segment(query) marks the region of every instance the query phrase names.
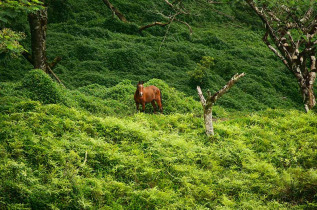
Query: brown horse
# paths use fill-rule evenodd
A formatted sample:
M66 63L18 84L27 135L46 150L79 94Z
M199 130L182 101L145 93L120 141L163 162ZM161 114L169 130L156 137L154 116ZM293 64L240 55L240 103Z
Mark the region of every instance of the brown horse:
M139 82L137 85L137 89L134 95L134 99L136 103L137 112L139 110L139 106L141 103L142 107L142 110L144 113L145 109L145 104L151 102L152 105L154 109L154 113L156 113L156 107L155 100L157 104L161 113L163 112L162 103L162 98L161 91L157 87L152 85L152 86L145 87L143 86L144 82L143 81L139 81Z

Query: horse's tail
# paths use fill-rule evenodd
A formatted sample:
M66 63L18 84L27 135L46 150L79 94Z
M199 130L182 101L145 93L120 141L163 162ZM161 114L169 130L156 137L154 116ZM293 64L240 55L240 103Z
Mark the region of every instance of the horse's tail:
M160 89L160 100L162 106L162 93Z
M160 89L160 97L161 107L161 111L163 111L162 97L162 93Z

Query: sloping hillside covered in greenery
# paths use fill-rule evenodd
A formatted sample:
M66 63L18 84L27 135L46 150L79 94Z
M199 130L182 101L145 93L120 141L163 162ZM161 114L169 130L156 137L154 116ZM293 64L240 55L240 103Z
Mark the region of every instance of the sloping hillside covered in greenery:
M173 102L173 107L166 106L167 115L129 114L124 105L131 103L129 97L135 88L127 81L111 88L100 89L93 91L97 96L85 95L77 91L70 91L56 86L42 71L32 71L21 83L1 83L0 137L1 141L0 180L0 208L17 209L58 209L89 209L93 208L126 209L165 209L242 208L268 208L272 209L298 207L314 208L317 184L316 157L317 119L314 113L307 114L297 111L269 110L245 116L233 117L222 109L215 107L219 119L216 123L216 136L210 139L205 136L202 120L199 116L199 103L185 97L171 98L166 94L165 103ZM56 104L46 100L46 94L55 95ZM165 92L179 93L165 84ZM153 80L151 84L164 85L163 81ZM121 96L120 101L114 99L119 90ZM35 89L33 81L39 78ZM122 113L125 118L119 117ZM116 105L123 102L121 106Z
M165 27L156 26L140 32L139 27L158 21L165 21L159 13L171 14L165 2L141 0L136 1L120 0L111 1L128 19L127 24L116 19L102 1L72 0L51 0L48 8L49 16L47 48L47 57L51 61L59 55L63 59L54 70L67 88L60 85L41 70L34 70L25 58L0 54L0 209L293 209L315 209L317 205L317 119L315 111L304 113L301 97L295 79L262 42L263 31L260 23L247 8L237 5L217 4L206 7L195 1L186 0L186 7L191 13L184 18L193 29L192 36L185 24L175 22ZM247 73L213 108L215 136L209 137L205 136L203 113L196 91L196 84L201 85L204 92L208 89L214 92L220 89L234 74L243 72ZM137 113L133 96L138 80L145 80L145 86L154 85L162 90L164 114L154 114L151 105L147 104L146 113ZM22 44L30 51L29 29L26 16L21 14L9 27L25 32L27 37ZM214 62L203 79L198 82L192 79L189 73L197 70L203 57Z
M247 8L231 8L227 5L210 6L206 8L192 2L188 7L192 14L185 17L193 29L192 36L185 25L176 22L167 27L153 27L140 33L138 27L157 21L164 21L158 12L170 13L168 6L162 1L113 1L127 18L130 22L124 23L113 17L111 13L101 0L92 2L82 0L76 1L51 1L49 9L49 17L47 49L47 55L50 61L59 55L63 59L54 70L68 88L73 89L93 84L97 84L107 87L114 86L124 79L128 79L135 83L140 80L147 81L154 78L163 80L168 84L187 95L196 96L196 83L192 82L187 72L193 71L204 55L215 58L215 64L209 71L202 85L206 89L216 91L225 84L228 79L236 73L246 72L247 76L241 84L233 89L234 94L226 96L218 103L224 107L236 110L259 110L269 108L297 108L301 106L301 97L295 80L278 58L273 55L262 42L263 31L261 25ZM22 57L18 60L2 59L1 81L16 80L21 78L33 67ZM16 28L30 34L25 16L23 20ZM221 10L221 14L216 13Z

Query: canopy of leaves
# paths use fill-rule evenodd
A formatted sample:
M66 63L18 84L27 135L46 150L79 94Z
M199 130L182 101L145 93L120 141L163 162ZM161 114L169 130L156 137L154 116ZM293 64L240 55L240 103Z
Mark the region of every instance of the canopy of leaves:
M21 41L25 37L24 33L12 31L11 29L5 28L1 30L0 31L0 54L3 53L11 53L12 55L16 55L24 51L24 48L20 45L19 41Z
M3 29L4 24L9 22L18 16L24 13L28 13L33 12L42 8L42 2L38 0L5 0L0 2L0 53L9 53L15 55L19 54L25 50L21 44L20 46L20 41L24 38L24 34L19 32L14 31L10 29L5 28Z
M3 22L7 22L11 19L17 16L21 13L23 12L30 13L28 12L33 12L41 8L42 2L38 0L3 0L5 1L0 1L0 23Z

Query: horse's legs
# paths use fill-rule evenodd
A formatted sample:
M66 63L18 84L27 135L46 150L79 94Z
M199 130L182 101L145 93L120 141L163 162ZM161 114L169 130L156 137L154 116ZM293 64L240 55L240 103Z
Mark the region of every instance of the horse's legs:
M161 104L161 99L155 101L157 102L160 112L163 113L162 102Z
M142 102L142 111L145 112L145 102Z
M139 110L139 103L136 103L136 107L138 113Z
M156 106L155 101L154 99L151 103L153 107L154 111L155 114L156 112Z

